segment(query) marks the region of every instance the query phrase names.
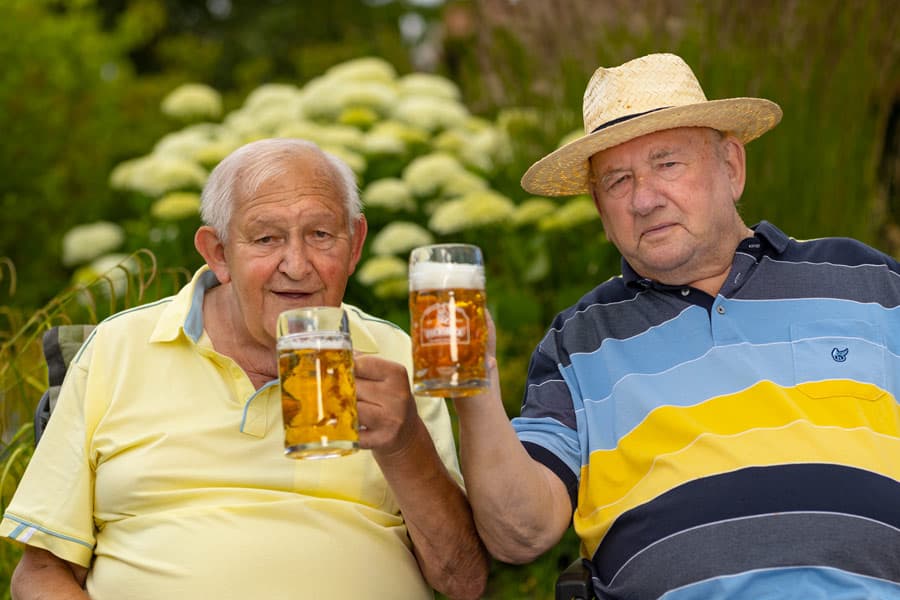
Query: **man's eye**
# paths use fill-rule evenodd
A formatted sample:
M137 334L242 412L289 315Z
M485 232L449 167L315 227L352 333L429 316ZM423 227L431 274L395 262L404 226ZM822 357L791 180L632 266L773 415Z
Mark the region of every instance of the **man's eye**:
M630 179L630 175L626 174L621 174L610 178L606 183L605 189L608 192L614 193L625 189L627 183Z
M682 174L685 170L685 163L677 161L666 161L657 165L657 171L662 178L666 180L673 180Z
M256 243L266 245L264 244L269 244L274 240L273 236L267 235L265 236L261 236L256 239Z
M327 249L334 245L336 238L331 232L323 230L313 230L308 236L309 243L314 247L321 249Z

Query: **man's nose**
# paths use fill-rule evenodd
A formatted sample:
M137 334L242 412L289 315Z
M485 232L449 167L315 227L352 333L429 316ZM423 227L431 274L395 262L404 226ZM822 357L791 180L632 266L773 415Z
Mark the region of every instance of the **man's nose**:
M279 266L279 270L291 279L299 280L309 271L310 265L307 254L307 248L301 239L292 239L283 247L283 252Z
M635 213L643 216L648 214L658 207L663 205L665 201L664 196L658 188L656 178L646 173L645 175L635 176L634 179L632 194L632 205Z

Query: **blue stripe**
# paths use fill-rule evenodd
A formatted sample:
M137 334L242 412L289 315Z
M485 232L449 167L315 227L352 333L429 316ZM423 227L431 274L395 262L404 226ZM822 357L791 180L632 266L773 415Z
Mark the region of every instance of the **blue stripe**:
M622 514L608 531L594 558L599 574L604 581L610 581L625 563L640 552L658 541L707 524L752 516L796 512L816 512L851 515L886 524L900 531L900 482L878 474L846 466L826 464L796 464L770 467L750 467L689 482L672 489L648 502Z
M878 305L826 300L780 302L776 310L769 301L728 301L725 313L729 324L739 321L749 324L740 334L729 336L736 342L726 345L713 345L712 339L697 332L697 313L708 323L705 311L685 311L680 317L631 340L607 340L597 352L572 356L572 365L560 369L569 385L577 422L584 421L586 439L590 440L591 450L614 448L620 439L643 421L652 410L663 405L685 407L695 405L710 398L738 392L765 380L787 388L806 382L842 379L866 383L888 390L897 388L896 374L900 372L900 353L886 345L882 332L896 330L897 309L884 309ZM848 351L845 362L836 362L832 350ZM807 316L798 324L791 324L795 311ZM826 314L837 314L847 319L819 319ZM766 313L781 313L768 319L762 317ZM894 345L899 341L892 336L887 344ZM582 403L589 418L580 412ZM711 332L708 324L701 331ZM684 332L693 328L693 336Z
M33 528L41 532L57 538L76 543L92 549L93 545L80 539L58 533L47 529L38 525L19 518L8 513L5 513L4 518L22 525L22 527L17 528L7 536L11 539L17 539L16 536L21 534L26 528Z
M769 598L783 600L900 600L900 584L830 568L794 567L784 567L715 578L670 591L662 596L660 600L760 600Z

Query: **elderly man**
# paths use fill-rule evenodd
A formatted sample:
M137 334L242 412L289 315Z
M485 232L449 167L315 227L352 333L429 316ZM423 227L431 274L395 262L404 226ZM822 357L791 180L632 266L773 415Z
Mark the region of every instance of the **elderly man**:
M275 352L275 324L278 313L297 306L341 305L347 282L359 259L367 231L352 171L340 161L305 141L272 139L254 142L235 151L213 170L201 199L204 224L196 233L195 245L207 263L178 295L113 316L99 325L70 369L53 416L0 527L1 534L27 544L11 583L14 598L154 599L159 598L382 598L386 600L432 598L432 587L451 597L476 598L484 588L488 563L462 489L448 413L441 399L414 398L408 385L409 337L396 327L345 304L355 347L361 452L333 460L297 461L283 457L281 408Z
M502 408L495 367L491 392L455 401L460 420L460 456L477 527L490 552L506 562L528 562L558 541L573 519L597 598L692 600L783 598L900 598L900 293L900 263L849 238L794 241L767 221L748 229L735 208L745 186L745 145L780 122L781 108L764 99L740 98L708 101L690 68L677 56L661 53L596 71L584 95L585 135L535 163L522 178L525 190L549 196L591 192L607 236L622 254L622 274L599 285L558 316L532 355L521 416L509 423Z

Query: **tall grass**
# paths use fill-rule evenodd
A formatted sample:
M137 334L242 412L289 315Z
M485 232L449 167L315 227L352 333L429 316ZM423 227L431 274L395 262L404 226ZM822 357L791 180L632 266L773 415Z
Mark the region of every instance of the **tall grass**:
M153 253L143 250L132 255L115 268L89 284L64 290L41 308L31 313L6 305L0 306L0 442L0 513L4 512L31 457L34 444L33 416L38 402L47 387L47 369L42 350L42 335L54 325L73 323L95 323L120 310L169 295L187 281L189 273L180 270L158 269ZM0 545L0 599L9 598L9 578L22 552L17 544L5 539ZM8 292L15 293L15 267L8 261L0 259L0 284L9 279Z

